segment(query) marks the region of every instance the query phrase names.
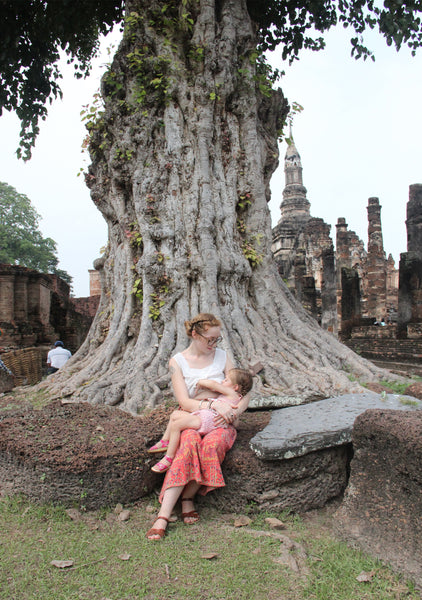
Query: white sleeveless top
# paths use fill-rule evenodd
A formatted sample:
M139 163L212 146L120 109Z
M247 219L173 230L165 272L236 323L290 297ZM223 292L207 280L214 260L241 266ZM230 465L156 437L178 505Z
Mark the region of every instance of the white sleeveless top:
M201 369L191 368L182 353L177 353L173 357L181 369L187 388L189 397L192 398L195 396L196 388L197 384L200 379L211 379L221 383L225 377L224 369L225 370L227 357L225 351L218 348L216 349L213 363Z

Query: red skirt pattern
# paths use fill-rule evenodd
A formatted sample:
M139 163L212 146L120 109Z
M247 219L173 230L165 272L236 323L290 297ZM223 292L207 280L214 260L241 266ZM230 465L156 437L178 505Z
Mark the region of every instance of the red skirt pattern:
M196 430L188 429L182 432L179 447L171 465L165 476L159 499L161 503L163 495L167 488L183 486L193 480L202 485L198 492L203 495L216 488L225 486L221 465L225 457L226 452L233 446L237 433L234 427L216 428L202 438Z

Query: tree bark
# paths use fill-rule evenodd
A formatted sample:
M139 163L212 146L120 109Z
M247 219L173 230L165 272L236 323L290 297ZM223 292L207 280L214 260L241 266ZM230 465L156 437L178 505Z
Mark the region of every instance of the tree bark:
M97 265L102 274L102 299L89 335L67 368L48 385L52 394L102 404L117 405L134 414L161 402L169 387L168 358L188 345L183 322L200 311L212 312L223 320L223 345L239 367L259 362L265 366L254 388L256 394L296 395L308 400L352 390L349 374L362 380L376 380L382 371L352 352L319 327L290 294L278 274L271 253L271 221L268 207L270 178L278 164L277 139L289 109L281 90L269 90L262 69L256 60L256 33L243 0L150 1L128 0L125 33L111 68L102 81L105 110L90 128L91 165L87 179L93 199L109 225L108 249Z

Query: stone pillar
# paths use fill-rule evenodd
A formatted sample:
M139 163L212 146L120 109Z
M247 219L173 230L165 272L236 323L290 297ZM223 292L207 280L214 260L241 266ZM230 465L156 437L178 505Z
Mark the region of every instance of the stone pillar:
M294 261L294 275L295 279L294 286L297 299L300 301L305 310L315 318L317 318L317 309L316 296L315 281L313 276L307 276L306 257L306 252L304 248L299 248L296 253Z
M15 316L14 311L15 302L14 291L14 280L15 278L13 274L5 273L0 273L0 321L9 323L13 321Z
M23 274L17 273L15 279L14 293L15 297L15 320L25 322L28 320L28 276Z
M369 317L374 317L380 319L386 316L386 288L387 274L386 257L383 247L383 243L380 212L381 208L378 198L369 198L367 210L368 212L368 252L366 264L367 284L366 312Z
M406 329L408 324L422 322L422 184L409 185L409 201L407 205L407 218L406 222L408 251L400 255L399 274L399 286L398 331L400 335L406 336Z
M397 322L398 300L399 276L398 268L396 270L394 259L390 253L387 260L387 287L386 291L387 293L386 297L387 313L387 323L391 324Z
M330 332L335 333L337 332L337 303L336 301L337 289L334 250L332 245L330 248L325 249L322 254L322 271L321 294L321 324L322 328Z
M414 184L409 186L409 200L407 206L407 218L406 222L407 232L407 252L414 252L422 256L422 184Z
M351 259L350 254L348 227L345 218L339 216L336 226L336 266L337 280L336 284L337 292L337 323L338 331L341 331L342 315L342 281L341 274L342 268L349 268Z
M341 331L342 337L346 338L350 336L352 328L360 322L361 310L359 276L356 270L344 267L341 270L341 285L342 289L341 302Z
M89 272L90 295L91 296L101 295L101 280L99 271L98 271L94 269L90 269Z

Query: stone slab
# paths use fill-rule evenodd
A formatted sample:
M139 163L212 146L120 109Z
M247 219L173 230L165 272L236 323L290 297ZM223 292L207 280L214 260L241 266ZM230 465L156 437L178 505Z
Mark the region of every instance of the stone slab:
M418 410L422 408L422 401L414 397L395 394L378 394L371 391L359 394L349 394L330 398L298 406L293 406L273 411L269 425L253 437L250 443L251 448L259 458L266 460L283 460L305 455L311 452L350 443L353 426L356 417L368 409Z

